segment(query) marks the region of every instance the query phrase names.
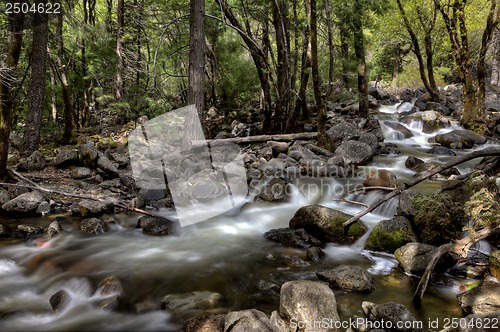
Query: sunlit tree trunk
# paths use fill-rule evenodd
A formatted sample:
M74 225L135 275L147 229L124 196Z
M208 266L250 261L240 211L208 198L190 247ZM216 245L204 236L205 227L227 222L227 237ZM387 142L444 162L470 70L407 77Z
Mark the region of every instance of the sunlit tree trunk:
M33 14L33 38L32 45L30 85L28 95L28 111L26 121L24 136L24 154L29 155L39 148L40 141L42 114L44 102L45 90L46 62L47 58L48 32L48 16L46 13L38 12ZM37 0L34 5L47 4L47 1L41 0Z
M7 44L8 52L5 60L4 71L0 77L0 181L6 181L8 178L7 169L6 171L9 146L9 137L11 129L14 102L12 94L16 79L16 71L22 47L22 42L24 22L24 15L22 12L16 14L12 13L8 15L8 28L9 32Z

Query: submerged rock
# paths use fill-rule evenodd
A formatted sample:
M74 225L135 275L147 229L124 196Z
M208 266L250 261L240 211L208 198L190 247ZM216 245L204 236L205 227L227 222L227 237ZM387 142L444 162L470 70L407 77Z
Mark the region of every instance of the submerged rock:
M289 223L290 228L297 229L304 228L307 233L322 241L332 242L342 244L352 243L361 237L366 232L366 228L362 223L358 222L352 225L346 235L342 224L350 218L351 216L339 211L319 205L309 205L299 209L292 218Z
M170 235L175 233L175 225L170 221L165 219L152 217L148 216L143 216L138 220L137 227L142 228L143 233L147 235L158 236L165 236Z
M161 300L162 305L162 309L174 312L182 312L196 309L199 310L213 308L219 305L222 297L219 293L207 291L195 291L189 293L171 294L164 296Z
M56 236L63 231L63 229L60 224L57 220L54 220L54 221L50 223L46 231L47 237L50 239Z
M394 188L397 186L397 178L395 174L387 170L383 169L374 168L370 168L369 172L363 183L363 186L368 187L376 186Z
M404 305L393 302L389 302L381 304L376 304L365 300L361 305L366 316L372 321L385 322L385 326L390 325L394 327L390 331L418 332L423 330L415 327L414 329L416 319L410 311ZM408 326L406 329L405 327L399 328L395 328L399 323L401 326L401 322L403 326Z
M90 219L85 219L80 221L79 229L89 234L99 234L104 233L108 231L108 224L105 222L99 219L95 218L88 218Z
M97 306L101 309L112 310L118 307L120 302L120 298L123 297L124 291L121 281L117 277L113 276L109 276L100 282L99 288L96 293L103 296L107 296L107 298L102 300L97 303Z
M411 223L405 216L397 216L389 220L384 220L375 225L372 231L369 235L365 243L365 249L375 251L380 251L390 253L394 253L395 250L411 242L417 242L417 237L413 231Z
M264 232L264 237L269 240L280 243L286 246L288 246L306 249L315 246L321 246L322 242L309 234L302 228L299 229L282 228L278 229L273 229L265 233Z
M57 313L63 310L67 306L71 299L71 297L67 291L65 290L59 290L59 291L52 295L49 300L49 303L54 313Z
M364 269L358 266L341 265L333 269L317 272L316 273L319 279L328 283L331 288L341 288L361 292L372 292L375 288L375 282L372 276Z

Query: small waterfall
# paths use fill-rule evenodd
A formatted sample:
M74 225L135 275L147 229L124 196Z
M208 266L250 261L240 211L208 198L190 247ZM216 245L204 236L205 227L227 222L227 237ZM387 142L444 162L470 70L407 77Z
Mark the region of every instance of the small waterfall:
M409 112L413 109L414 105L414 104L407 102L403 102L397 106L396 109L398 113L402 113Z
M423 131L423 126L424 124L422 120L412 120L409 125L410 129L417 131L420 133L424 132Z

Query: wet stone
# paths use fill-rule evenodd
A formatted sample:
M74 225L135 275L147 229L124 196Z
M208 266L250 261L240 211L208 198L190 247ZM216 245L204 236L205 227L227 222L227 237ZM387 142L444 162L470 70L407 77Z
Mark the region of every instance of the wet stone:
M67 306L71 299L71 298L68 292L64 290L59 290L59 291L52 295L49 300L49 303L53 311L53 312L57 313L63 310Z
M88 218L90 219L85 219L81 221L80 222L80 227L79 225L80 230L90 234L99 234L104 233L108 231L108 224L101 220L96 218Z

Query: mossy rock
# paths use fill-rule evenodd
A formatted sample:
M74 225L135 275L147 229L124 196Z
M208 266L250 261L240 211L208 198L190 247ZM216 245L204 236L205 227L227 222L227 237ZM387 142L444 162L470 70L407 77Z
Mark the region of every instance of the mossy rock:
M368 231L365 226L360 222L353 224L345 234L344 230L343 223L353 216L343 213L343 212L318 205L309 205L299 209L292 218L289 223L290 228L303 228L310 234L324 242L332 242L340 244L349 244L353 243Z
M465 203L465 210L468 216L475 221L475 228L477 229L489 226L493 228L500 225L500 208L498 188L494 179L488 177L483 174L473 174L466 183L466 187L471 193L469 198Z
M428 244L437 245L441 245L461 237L462 225L465 219L465 215L460 205L453 202L448 195L440 193L432 193L434 194L417 196L413 200L412 205L415 212L413 219L414 227L417 234L421 241Z
M388 220L383 220L376 225L368 237L365 245L365 249L375 251L380 251L389 253L393 253L397 249L411 242L417 242L417 237L413 231L409 220L402 216L396 216L395 218Z
M496 250L490 254L489 263L489 267L491 275L500 280L500 250Z

